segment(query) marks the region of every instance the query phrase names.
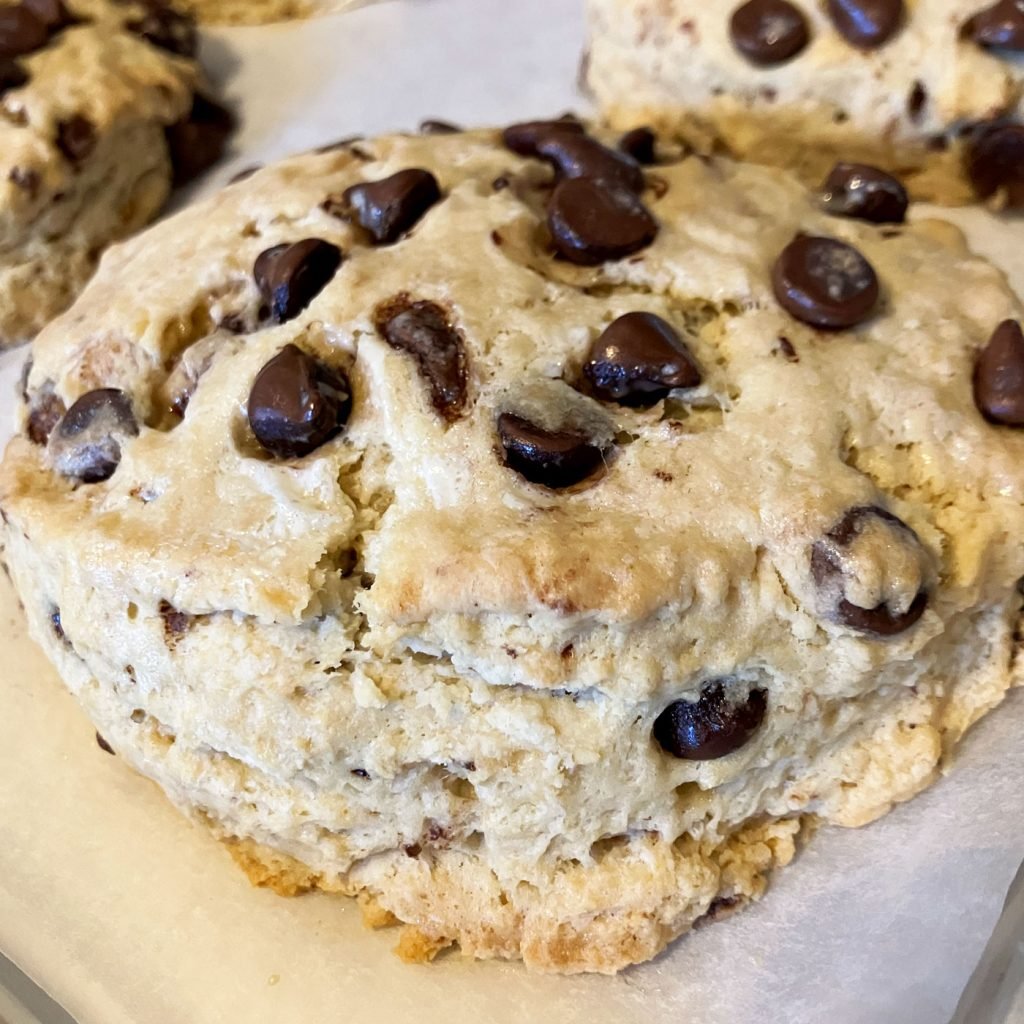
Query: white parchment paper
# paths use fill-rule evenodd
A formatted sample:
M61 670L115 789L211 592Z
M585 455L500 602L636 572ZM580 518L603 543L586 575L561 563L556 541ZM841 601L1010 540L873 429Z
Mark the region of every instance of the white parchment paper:
M1019 692L969 735L953 775L879 823L860 831L823 830L790 868L778 875L763 903L679 942L655 962L611 978L534 978L515 965L473 964L451 956L428 967L405 967L390 955L393 934L364 932L354 905L322 895L288 900L251 888L217 844L176 816L155 788L96 747L92 730L43 658L26 639L16 599L0 576L0 947L85 1024L306 1024L351 1020L387 1024L525 1024L669 1024L946 1024L998 916L1005 892L1024 854L1024 693ZM216 32L206 49L219 77L245 108L237 155L202 187L209 191L244 166L347 135L413 127L425 116L470 123L502 122L584 106L574 86L583 28L579 0L411 0L378 4L307 24ZM976 246L1005 266L1024 295L1024 225L998 222L979 211L955 212ZM11 396L22 353L0 356L0 439L9 433Z

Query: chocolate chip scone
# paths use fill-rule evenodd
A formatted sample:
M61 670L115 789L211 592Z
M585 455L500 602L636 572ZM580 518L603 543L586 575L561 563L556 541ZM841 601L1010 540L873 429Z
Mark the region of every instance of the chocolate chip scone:
M971 252L945 222L871 224L856 201L827 207L782 171L690 156L647 169L566 120L491 131L390 137L327 148L260 171L113 250L73 309L37 337L16 436L0 469L4 554L36 637L113 748L231 847L255 881L292 893L312 887L362 896L370 923L406 922L399 952L415 959L456 941L472 957L522 958L536 970L611 972L654 955L688 927L761 895L769 868L790 861L800 828L815 821L861 826L934 781L962 733L1017 681L1014 641L1024 569L1024 346L1020 307L1001 273Z
M836 159L871 163L903 175L915 196L955 204L981 199L999 206L1024 207L1024 67L1017 58L1024 49L1024 5L1017 0L790 0L734 0L728 4L675 0L588 0L591 32L585 79L611 120L622 128L645 122L673 132L703 152L728 152L740 158L790 167L815 184Z
M197 40L192 22L156 2L119 4L98 0L25 0L0 7L0 347L26 340L69 305L93 271L105 245L147 224L162 207L174 177L184 181L217 158L232 124L229 113L202 93L202 76L195 58Z

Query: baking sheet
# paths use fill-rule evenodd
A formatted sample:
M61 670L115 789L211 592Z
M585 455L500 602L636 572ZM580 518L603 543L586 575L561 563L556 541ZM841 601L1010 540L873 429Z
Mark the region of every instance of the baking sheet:
M350 901L318 895L289 900L252 888L220 847L173 812L154 787L95 746L93 731L24 634L16 599L0 575L0 948L57 998L83 1024L307 1024L348 1019L425 1024L507 1024L547 1019L564 1024L742 1024L776 1019L791 1024L946 1024L992 930L1024 849L1024 691L969 735L955 773L925 794L864 831L824 830L790 868L778 875L763 903L677 943L660 959L615 978L530 977L517 965L469 963L450 955L427 967L406 967L391 956L392 932L365 932ZM216 32L206 50L230 93L247 101L237 154L204 185L213 188L243 166L354 133L413 127L425 116L472 123L499 122L582 107L573 82L583 32L578 0L409 0L379 4L307 24ZM975 245L1003 263L1024 295L1024 225L998 223L977 210L950 214L969 230ZM13 387L22 354L0 356L0 437L7 433Z

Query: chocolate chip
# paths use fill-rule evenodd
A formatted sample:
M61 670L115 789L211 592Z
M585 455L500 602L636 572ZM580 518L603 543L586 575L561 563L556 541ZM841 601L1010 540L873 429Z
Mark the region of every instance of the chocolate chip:
M114 750L98 731L95 734L95 739L99 748L107 754L116 756Z
M87 392L72 404L49 439L49 453L54 467L65 476L86 483L94 483L106 480L114 474L122 458L122 446L125 441L138 435L139 430L130 399L123 391L110 387Z
M283 243L267 249L258 256L254 265L254 277L264 299L270 306L270 314L275 322L282 323L292 319L304 310L333 277L342 260L341 250L331 243L315 238L309 238L293 243Z
M1015 124L985 125L976 130L968 144L966 151L967 174L978 196L987 199L999 193L1003 204L1008 208L1017 209L1024 208L1024 126Z
M125 29L140 36L153 45L183 57L194 58L198 50L198 33L193 19L172 9L168 6L150 6L142 17L126 24Z
M700 384L702 376L695 359L674 328L662 318L648 312L632 312L615 319L592 344L583 371L595 397L629 406L647 406L660 401L674 388L693 388Z
M51 391L41 391L34 398L27 417L26 432L29 439L32 443L42 446L46 444L54 428L66 412L66 408L63 401Z
M705 685L698 700L693 702L682 700L675 701L662 711L654 723L653 734L656 741L667 753L684 760L714 760L734 752L746 744L762 724L767 710L767 692L762 689L751 689L740 701L727 696L724 683L716 681Z
M550 162L555 168L560 179L586 178L601 182L611 187L626 189L638 193L644 189L644 175L638 163L626 154L609 149L593 138L582 134L557 131L538 138L535 155Z
M92 122L82 115L76 114L69 119L58 122L57 129L56 145L68 161L77 166L91 154L97 143L96 129Z
M914 83L908 96L907 105L908 114L913 122L917 123L920 119L928 100L928 93L926 87L920 80L916 80Z
M352 209L358 222L380 244L391 243L410 230L441 197L439 185L433 174L426 170L414 168L400 171L382 180L357 184L345 190L342 200Z
M1011 426L1024 426L1024 334L1018 321L1007 319L998 325L976 362L973 377L973 392L975 404L984 417L992 423Z
M905 221L909 200L905 188L897 178L877 168L864 164L840 162L836 164L823 185L822 200L826 212L835 215L853 218L875 223L901 223Z
M529 481L553 489L561 489L577 484L590 476L604 464L605 451L587 435L575 428L547 429L513 413L503 413L498 417L497 429L507 465Z
M59 608L54 608L50 615L50 619L51 627L56 637L62 642L67 644L68 642L62 623L61 613Z
M34 169L15 166L8 174L8 180L24 191L33 199L37 196L41 180L39 172Z
M831 238L798 234L778 257L773 272L773 286L776 297L785 310L798 320L824 330L836 330L851 327L862 322L870 316L879 300L879 286L875 272L866 259L852 246Z
M328 367L292 344L288 344L261 369L254 380L247 406L249 423L257 440L265 450L281 458L302 457L312 452L339 433L349 418L352 406L351 391L347 379L341 371Z
M158 612L164 623L165 644L170 648L174 648L180 638L191 626L193 618L190 614L177 610L171 603L165 600L161 600L158 607Z
M777 340L778 342L777 347L773 350L773 354L780 354L789 362L796 363L800 362L798 353L789 338L781 334Z
M361 768L355 768L351 770L351 774L364 779L369 778L369 773L365 769Z
M813 546L811 554L811 573L820 590L830 618L857 631L878 636L891 636L907 630L919 620L929 602L921 578L923 553L920 542L913 530L897 517L877 506L859 506L849 510L835 527ZM855 585L870 593L879 602L869 607L851 602L847 595ZM906 593L908 581L914 588L913 596ZM889 607L895 599L898 608Z
M554 245L560 255L573 263L590 266L625 257L651 244L658 233L658 224L636 194L628 189L614 188L586 178L570 178L557 185L549 201L547 220Z
M260 170L264 166L261 164L254 164L243 168L228 179L227 185L236 184L248 179Z
M19 4L0 7L0 57L11 58L29 54L39 49L48 42L49 34L47 27L26 3Z
M862 49L873 49L884 45L901 27L904 16L904 0L828 0L828 13L836 29L852 46Z
M222 158L228 141L236 127L236 118L231 111L200 93L195 93L188 115L165 130L176 185L183 185L193 180Z
M78 23L79 19L72 15L61 0L21 0L23 6L27 8L32 14L44 24L50 33L55 33L65 28Z
M584 134L584 127L579 121L574 120L543 120L519 123L507 127L502 134L502 141L507 148L521 156L536 156L539 142L557 133Z
M734 10L730 22L730 31L733 45L750 62L759 66L771 66L786 62L801 52L807 46L810 36L807 19L801 10L787 0L750 0Z
M0 57L0 96L12 89L25 85L29 80L29 75L14 59Z
M436 119L426 119L421 122L419 126L419 133L427 135L433 135L458 134L464 131L460 127L449 122Z
M430 301L414 301L404 295L379 308L375 314L376 328L391 347L409 354L416 362L419 373L426 380L434 409L449 422L456 420L463 411L467 396L467 364L463 342L459 332L449 323L445 310Z
M639 127L626 132L619 140L617 148L641 165L649 166L656 162L656 134L649 127Z
M985 48L999 49L1011 52L1024 52L1024 8L1019 0L997 0L999 1L977 12L964 23L961 29L962 38L968 39Z

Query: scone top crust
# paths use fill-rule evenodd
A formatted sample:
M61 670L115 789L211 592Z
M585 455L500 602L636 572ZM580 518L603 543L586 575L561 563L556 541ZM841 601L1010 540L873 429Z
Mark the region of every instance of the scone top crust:
M585 267L555 256L545 220L553 173L542 160L514 155L494 131L365 140L294 158L255 174L109 253L78 305L39 336L26 383L22 427L5 460L0 505L81 587L117 588L134 605L306 627L334 616L352 624L352 647L391 659L440 659L491 684L599 690L638 700L698 689L705 679L792 668L797 658L820 660L823 690L856 693L881 665L927 648L953 614L1008 589L1024 571L1021 553L1024 435L982 417L971 387L977 355L1000 322L1020 317L1020 308L999 271L967 252L957 231L942 223L874 225L825 213L818 199L782 173L715 160L675 159L649 169L642 203L658 224L656 238L627 257ZM780 305L779 259L799 236L847 243L874 268L877 303L853 329L818 331ZM600 335L619 317L638 313L661 317L687 349L700 379L651 402L628 404L600 392L584 368ZM254 437L254 381L289 345L331 377L346 414L305 454L274 453ZM85 484L63 475L45 436L62 408L101 387L127 395L138 434L120 434L119 463L109 479ZM571 480L533 482L519 471L524 429L582 436L598 457ZM398 215L398 230L378 243L373 234L382 209ZM281 281L307 304L276 317ZM843 607L881 611L900 628L861 619ZM420 173L383 186L347 191L413 169ZM302 259L285 246L318 239ZM429 171L438 193L417 193Z

